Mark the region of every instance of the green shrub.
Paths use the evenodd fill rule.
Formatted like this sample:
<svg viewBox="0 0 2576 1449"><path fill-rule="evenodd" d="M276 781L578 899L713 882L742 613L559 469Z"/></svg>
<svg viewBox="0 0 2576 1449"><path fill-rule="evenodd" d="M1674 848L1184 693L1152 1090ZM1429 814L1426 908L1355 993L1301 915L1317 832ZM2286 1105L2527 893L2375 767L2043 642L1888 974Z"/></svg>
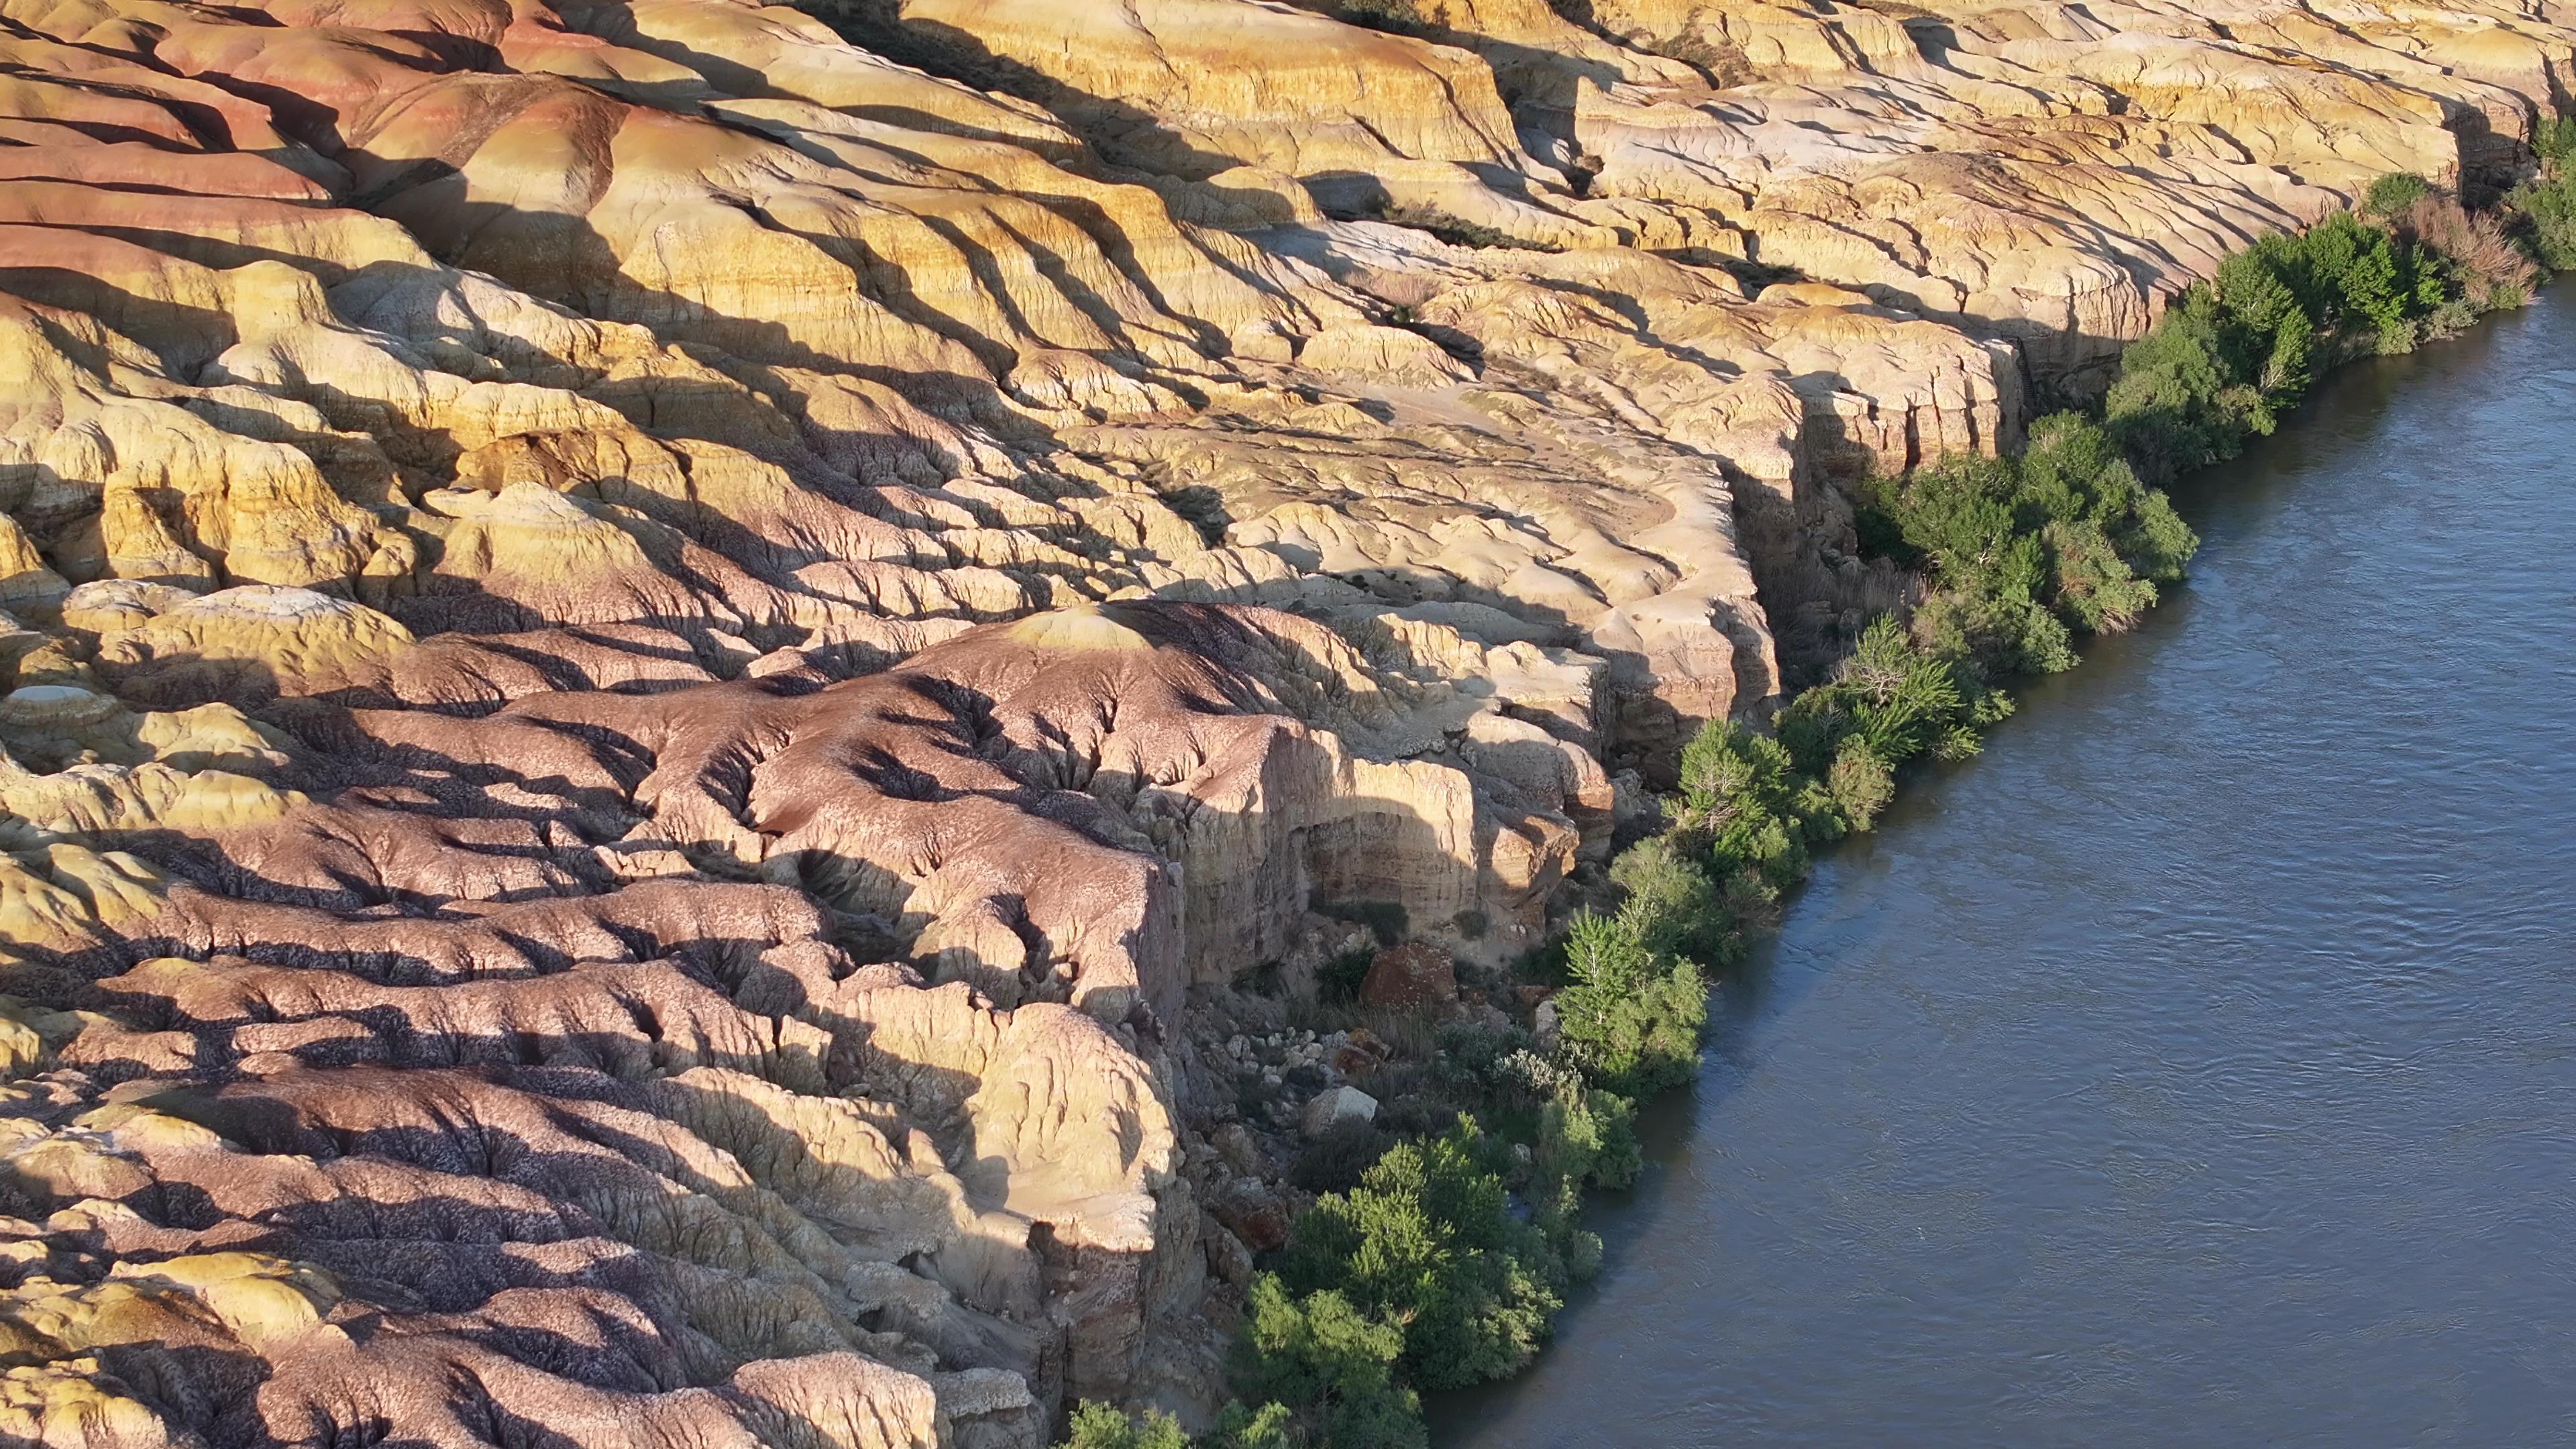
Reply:
<svg viewBox="0 0 2576 1449"><path fill-rule="evenodd" d="M2576 117L2559 116L2541 119L2535 128L2532 144L2545 169L2554 172L2565 167L2571 157L2576 157Z"/></svg>
<svg viewBox="0 0 2576 1449"><path fill-rule="evenodd" d="M2170 308L2157 328L2124 350L2119 373L2104 399L2105 425L2123 453L2145 478L2161 481L2236 455L2247 436L2268 434L2276 422L2272 404L2260 388L2244 378L2230 355L2224 329L2228 317L2213 291L2205 285L2195 287Z"/></svg>
<svg viewBox="0 0 2576 1449"><path fill-rule="evenodd" d="M2144 612L2159 600L2154 582L2139 577L2099 524L2086 518L2068 522L2051 521L2040 533L2051 561L2052 591L2058 612L2075 626L2089 633L2121 632L2133 626Z"/></svg>
<svg viewBox="0 0 2576 1449"><path fill-rule="evenodd" d="M1430 28L1413 0L1339 0L1338 18L1349 24L1400 35L1419 36Z"/></svg>
<svg viewBox="0 0 2576 1449"><path fill-rule="evenodd" d="M1642 1169L1642 1150L1634 1134L1634 1103L1618 1095L1569 1080L1542 1112L1533 1161L1539 1176L1577 1187L1616 1189L1632 1185Z"/></svg>
<svg viewBox="0 0 2576 1449"><path fill-rule="evenodd" d="M1292 1436L1293 1416L1286 1405L1274 1402L1253 1409L1236 1400L1224 1406L1210 1431L1198 1439L1198 1449L1293 1449L1297 1441Z"/></svg>
<svg viewBox="0 0 2576 1449"><path fill-rule="evenodd" d="M1730 874L1720 885L1721 900L1730 916L1744 930L1769 930L1777 925L1780 890L1754 871L1738 870Z"/></svg>
<svg viewBox="0 0 2576 1449"><path fill-rule="evenodd" d="M1934 594L1917 613L1914 632L1926 652L1964 666L1977 684L2073 667L2072 633L2122 630L2157 598L2156 582L2178 579L2197 541L2161 492L2144 486L2111 431L2078 415L2062 412L2039 420L2019 458L1954 458L1870 488L1871 522L1933 568ZM2274 374L2303 370L2304 354L2282 342L2302 338L2304 312L2291 287L2273 271L2257 266L2235 277L2234 289L2272 330ZM2187 317L2166 345L2168 367L2130 379L2131 403L2154 388L2170 391L2196 376L2219 377L2225 341L2222 327L2195 333ZM2233 422L2177 406L2166 411L2195 450L2207 450L2209 429L2225 434ZM1813 769L1829 762L1801 757L1800 766ZM1902 763L1880 750L1883 763Z"/></svg>
<svg viewBox="0 0 2576 1449"><path fill-rule="evenodd" d="M2433 188L2425 178L2412 173L2393 173L2377 178L2366 191L2362 205L2364 214L2382 218L2391 217L2407 209L2419 200L2432 194Z"/></svg>
<svg viewBox="0 0 2576 1449"><path fill-rule="evenodd" d="M1566 1278L1580 1282L1598 1272L1602 1251L1600 1239L1580 1226L1579 1213L1586 1188L1617 1189L1632 1184L1642 1170L1642 1151L1634 1134L1634 1106L1627 1098L1585 1085L1579 1076L1568 1073L1539 1114L1524 1191L1535 1223L1556 1246Z"/></svg>
<svg viewBox="0 0 2576 1449"><path fill-rule="evenodd" d="M1235 1388L1252 1401L1281 1405L1308 1429L1315 1442L1337 1449L1426 1449L1428 1439L1415 1393L1396 1380L1394 1367L1406 1344L1402 1329L1360 1311L1342 1295L1329 1289L1293 1295L1277 1274L1263 1274L1248 1294L1242 1335L1235 1348L1231 1375Z"/></svg>
<svg viewBox="0 0 2576 1449"><path fill-rule="evenodd" d="M1060 1449L1191 1449L1190 1438L1171 1415L1149 1408L1137 1419L1107 1404L1087 1400L1080 1403L1069 1418L1069 1435Z"/></svg>
<svg viewBox="0 0 2576 1449"><path fill-rule="evenodd" d="M1330 1003L1346 1003L1356 1000L1360 989L1375 959L1376 948L1360 947L1337 954L1317 968L1316 977L1318 998Z"/></svg>
<svg viewBox="0 0 2576 1449"><path fill-rule="evenodd" d="M1926 652L1952 662L1981 681L2060 672L2077 663L2070 631L2051 611L2030 598L1957 592L1936 594L1917 610L1912 626Z"/></svg>
<svg viewBox="0 0 2576 1449"><path fill-rule="evenodd" d="M1713 966L1730 960L1740 944L1722 907L1715 884L1670 835L1643 840L1622 853L1611 863L1610 878L1627 893L1617 915L1650 953L1675 955Z"/></svg>
<svg viewBox="0 0 2576 1449"><path fill-rule="evenodd" d="M1704 848L1711 873L1721 881L1747 868L1775 886L1791 883L1806 874L1810 839L1829 839L1838 828L1830 803L1812 781L1799 775L1787 750L1778 742L1729 720L1709 722L1684 748L1679 763L1680 802L1675 821L1675 832Z"/></svg>
<svg viewBox="0 0 2576 1449"><path fill-rule="evenodd" d="M1895 785L1892 767L1864 741L1856 738L1845 741L1837 750L1825 783L1845 821L1852 830L1867 830L1893 799Z"/></svg>
<svg viewBox="0 0 2576 1449"><path fill-rule="evenodd" d="M1524 1081L1519 1059L1535 1045L1531 1035L1515 1027L1496 1029L1470 1022L1452 1022L1437 1028L1433 1077L1463 1101L1478 1104L1497 1102L1510 1106L1534 1109L1541 1095L1535 1084Z"/></svg>
<svg viewBox="0 0 2576 1449"><path fill-rule="evenodd" d="M2533 255L2544 267L2559 271L2576 269L2576 177L2556 176L2522 184L2507 197L2507 204L2523 218L2526 238Z"/></svg>
<svg viewBox="0 0 2576 1449"><path fill-rule="evenodd" d="M1697 1072L1701 1030L1706 1022L1706 979L1695 962L1679 961L1646 948L1631 924L1586 910L1576 912L1566 931L1569 985L1555 996L1563 1053L1589 1080L1629 1097L1642 1097L1689 1081Z"/></svg>
<svg viewBox="0 0 2576 1449"><path fill-rule="evenodd" d="M1431 1388L1459 1387L1514 1373L1533 1356L1561 1299L1567 1275L1563 1261L1543 1230L1511 1216L1504 1182L1479 1159L1485 1142L1472 1121L1462 1118L1450 1132L1424 1143L1402 1143L1387 1152L1350 1192L1325 1195L1298 1221L1282 1257L1278 1276L1290 1291L1318 1296L1337 1295L1359 1314L1395 1327L1401 1334L1400 1363L1408 1380ZM1272 1389L1264 1396L1294 1402Z"/></svg>
<svg viewBox="0 0 2576 1449"><path fill-rule="evenodd" d="M1523 239L1489 225L1469 220L1430 206L1406 204L1382 208L1378 218L1389 223L1427 232L1445 243L1479 250L1506 249L1552 252L1564 250L1561 245L1543 241Z"/></svg>
<svg viewBox="0 0 2576 1449"><path fill-rule="evenodd" d="M1847 740L1860 740L1891 767L1925 755L1958 760L1978 750L1977 727L1988 720L1980 706L1982 694L1965 687L1952 660L1916 650L1906 630L1884 615L1865 629L1853 653L1838 665L1832 680L1802 692L1779 716L1780 739L1800 771L1810 775L1823 773Z"/></svg>
<svg viewBox="0 0 2576 1449"><path fill-rule="evenodd" d="M2155 583L2179 582L2200 542L2161 490L2146 487L2108 429L2074 413L2059 413L2038 420L2031 428L2028 445L2018 461L2027 523L2033 518L2062 523L2088 522L2096 526L2135 575Z"/></svg>
<svg viewBox="0 0 2576 1449"><path fill-rule="evenodd" d="M2357 352L2406 350L2426 331L2450 326L2445 309L2460 298L2454 267L2384 226L2337 212L2301 235L2271 235L2225 260L2212 282L2194 287L2172 306L2157 329L2128 348L2105 404L2105 426L2140 475L2158 481L2235 455L2248 437L2269 434L2280 412L2297 403L2322 365ZM2396 176L2375 183L2366 207L2413 211L2432 195L2420 178Z"/></svg>
<svg viewBox="0 0 2576 1449"><path fill-rule="evenodd" d="M2035 541L2017 526L2018 472L2011 460L1968 455L1952 457L1899 478L1873 484L1870 505L1880 517L1872 522L1881 532L1892 529L1905 546L1897 556L1910 562L1928 562L1942 586L1981 590L2038 588L2043 558Z"/></svg>

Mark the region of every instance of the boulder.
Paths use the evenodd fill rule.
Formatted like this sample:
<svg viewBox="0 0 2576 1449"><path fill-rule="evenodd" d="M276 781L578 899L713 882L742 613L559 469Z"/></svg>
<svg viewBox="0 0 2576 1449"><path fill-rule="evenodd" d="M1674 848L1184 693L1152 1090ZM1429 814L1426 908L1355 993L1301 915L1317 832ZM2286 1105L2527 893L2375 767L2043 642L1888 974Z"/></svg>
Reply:
<svg viewBox="0 0 2576 1449"><path fill-rule="evenodd" d="M1378 951L1360 987L1360 999L1365 1005L1402 1010L1440 1009L1455 1003L1458 995L1454 959L1449 951L1430 943L1416 941Z"/></svg>
<svg viewBox="0 0 2576 1449"><path fill-rule="evenodd" d="M1344 1042L1333 1050L1330 1062L1333 1071L1345 1077L1363 1075L1374 1071L1391 1057L1393 1048L1363 1027L1350 1032Z"/></svg>
<svg viewBox="0 0 2576 1449"><path fill-rule="evenodd" d="M1303 1130L1309 1139L1322 1138L1346 1123L1366 1123L1374 1120L1379 1104L1375 1098L1353 1087L1345 1085L1332 1088L1318 1095L1307 1104L1303 1118Z"/></svg>
<svg viewBox="0 0 2576 1449"><path fill-rule="evenodd" d="M1207 1207L1210 1214L1246 1247L1256 1253L1275 1250L1286 1243L1292 1218L1291 1208L1279 1191L1255 1178L1230 1179L1210 1193Z"/></svg>
<svg viewBox="0 0 2576 1449"><path fill-rule="evenodd" d="M1259 1176L1266 1165L1259 1146L1249 1130L1239 1122L1222 1123L1209 1133L1209 1142L1217 1153L1234 1171L1245 1176Z"/></svg>
<svg viewBox="0 0 2576 1449"><path fill-rule="evenodd" d="M1220 1280L1240 1288L1249 1287L1256 1270L1252 1254L1245 1244L1211 1214L1203 1225L1202 1231L1209 1271Z"/></svg>

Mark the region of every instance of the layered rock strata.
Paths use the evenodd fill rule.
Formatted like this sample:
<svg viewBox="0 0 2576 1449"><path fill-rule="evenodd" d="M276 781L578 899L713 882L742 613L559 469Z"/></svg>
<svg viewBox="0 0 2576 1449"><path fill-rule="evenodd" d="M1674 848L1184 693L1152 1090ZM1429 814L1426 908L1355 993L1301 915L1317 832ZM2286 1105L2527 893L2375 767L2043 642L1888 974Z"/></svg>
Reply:
<svg viewBox="0 0 2576 1449"><path fill-rule="evenodd" d="M1354 918L1489 964L1522 952L1700 721L1757 712L1899 583L1857 561L1838 478L2012 445L2034 410L2088 386L2174 292L2252 236L2315 219L2391 169L2492 188L2567 84L2576 35L2525 7L1463 0L818 0L811 13L718 0L0 0L0 1333L0 1437L57 1446L340 1442L1036 1446L1074 1397L1206 1406L1229 1293L1281 1224L1220 1074L1232 982L1275 962L1293 985Z"/></svg>

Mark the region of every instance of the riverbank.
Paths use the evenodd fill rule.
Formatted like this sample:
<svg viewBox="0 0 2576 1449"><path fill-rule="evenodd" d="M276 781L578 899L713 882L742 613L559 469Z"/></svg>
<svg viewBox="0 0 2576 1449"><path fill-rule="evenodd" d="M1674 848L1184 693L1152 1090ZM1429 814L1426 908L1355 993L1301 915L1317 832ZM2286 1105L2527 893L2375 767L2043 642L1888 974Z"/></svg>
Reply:
<svg viewBox="0 0 2576 1449"><path fill-rule="evenodd" d="M2125 1443L2546 1443L2563 1423L2567 1253L2557 1192L2576 1109L2569 1092L2563 882L2576 860L2553 819L2575 797L2563 556L2576 542L2576 479L2557 440L2576 385L2576 302L2563 287L2453 343L2352 366L2241 460L2179 483L2175 503L2206 541L2190 587L2074 672L2034 683L1987 753L1908 789L1878 831L1824 857L1775 938L1718 987L1707 1067L1692 1090L1640 1113L1648 1173L1596 1212L1607 1264L1526 1378L1434 1403L1436 1443L1479 1449L1743 1442L1831 1446Z"/></svg>
<svg viewBox="0 0 2576 1449"><path fill-rule="evenodd" d="M2523 306L2539 271L2529 216L2514 246L2496 219L2464 212L2413 177L2391 177L2372 188L2363 221L2339 214L2299 237L2271 238L2225 263L2128 352L2098 416L2060 415L2034 425L2028 450L1996 460L1956 460L1858 489L1862 538L1924 574L1926 595L1908 623L1881 619L1829 678L1788 702L1773 738L1730 723L1712 724L1684 752L1664 831L1613 862L1611 902L1577 911L1560 940L1524 971L1556 986L1537 1040L1443 1041L1461 1129L1434 1142L1402 1144L1292 1231L1282 1276L1257 1283L1235 1383L1330 1444L1402 1445L1419 1439L1406 1408L1413 1383L1449 1388L1509 1375L1528 1363L1560 1302L1600 1250L1569 1209L1585 1187L1622 1187L1633 1174L1632 1104L1696 1076L1707 973L1734 965L1823 846L1869 828L1896 793L1897 772L1922 759L1956 762L1976 754L1978 733L2011 713L2010 683L2075 666L2075 636L2124 633L2181 573L2198 542L2141 473L2161 481L2231 457L2301 402L2317 370L2456 334L2480 313ZM1410 1269L1383 1261L1386 1240L1432 1243ZM1124 1420L1098 1419L1077 1445L1119 1444ZM1504 1222L1506 1187L1539 1206L1529 1225ZM1480 1108L1520 1129L1487 1139L1469 1125ZM2558 153L2536 185L2556 195ZM1328 1350L1318 1326L1350 1322Z"/></svg>

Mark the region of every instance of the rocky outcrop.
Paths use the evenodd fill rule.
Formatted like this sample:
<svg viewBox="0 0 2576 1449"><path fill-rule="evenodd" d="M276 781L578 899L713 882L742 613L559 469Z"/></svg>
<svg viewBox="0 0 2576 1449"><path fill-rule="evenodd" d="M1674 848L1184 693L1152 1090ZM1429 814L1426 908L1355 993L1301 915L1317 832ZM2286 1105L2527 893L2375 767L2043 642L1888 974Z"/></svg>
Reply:
<svg viewBox="0 0 2576 1449"><path fill-rule="evenodd" d="M1414 962L1498 963L1526 949L1700 721L1760 712L1890 584L1858 563L1840 479L2005 446L2245 239L2315 218L2397 168L2476 190L2511 178L2534 119L2567 91L2576 34L2525 8L2459 0L2432 9L1488 0L818 0L806 11L719 0L458 0L211 7L166 0L0 0L0 1252L1 1437L51 1445L558 1441L1033 1447L1078 1396L1206 1406L1233 1295L1288 1219L1216 1059L1301 1091L1382 1056L1350 1038L1223 1042L1237 976L1304 981L1367 920Z"/></svg>

